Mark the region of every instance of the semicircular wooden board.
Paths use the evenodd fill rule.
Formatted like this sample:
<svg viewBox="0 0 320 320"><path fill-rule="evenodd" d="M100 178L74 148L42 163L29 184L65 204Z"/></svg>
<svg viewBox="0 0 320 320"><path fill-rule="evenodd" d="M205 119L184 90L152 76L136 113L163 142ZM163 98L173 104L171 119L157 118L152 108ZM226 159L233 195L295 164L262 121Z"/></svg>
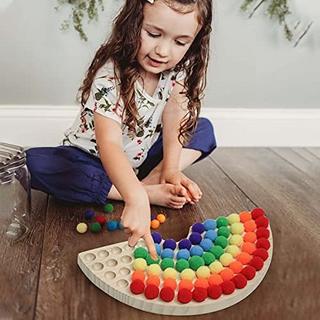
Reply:
<svg viewBox="0 0 320 320"><path fill-rule="evenodd" d="M217 298L206 297L204 301L198 302L193 299L188 303L181 303L178 299L179 284L175 290L173 301L164 302L158 294L156 298L147 298L144 293L134 294L131 290L132 276L135 264L134 250L138 247L146 248L144 241L140 239L135 249L130 247L127 241L97 248L79 253L78 258L78 265L88 279L107 294L120 301L135 308L156 314L173 315L190 315L203 314L221 310L237 303L244 299L257 288L265 276L271 263L273 248L272 234L269 220L261 208L256 208L250 211L231 214L225 217L228 221L227 227L231 233L227 236L228 244L222 250L228 253L228 248L235 243L240 250L233 251L233 261L237 260L244 251L261 262L259 267L252 264L252 260L242 264L242 270L233 273L235 277L238 273L245 275L244 270L247 264L255 267L254 278L247 277L247 284L241 288L235 287L232 293L224 292ZM215 229L217 238L211 238L213 246L217 246L216 242L219 235L222 221L221 216L216 219L209 219L202 223L196 223L207 226L213 221L216 225ZM202 239L207 238L210 228L206 227L204 231L200 233ZM160 275L161 282L159 290L163 287L163 271ZM174 251L174 258L179 250L179 241ZM178 285L181 278L181 273L178 273L176 280ZM194 224L190 229L187 238L189 238L193 230ZM234 278L224 280L235 284ZM148 266L143 272L148 278ZM161 239L158 247L163 245L165 240ZM224 262L223 269L230 268ZM208 265L212 275L215 271ZM218 256L215 260L220 262ZM192 246L198 245L193 242ZM262 256L260 251L265 252ZM238 242L241 236L242 241ZM208 250L208 252L217 252ZM223 284L215 284L221 286Z"/></svg>

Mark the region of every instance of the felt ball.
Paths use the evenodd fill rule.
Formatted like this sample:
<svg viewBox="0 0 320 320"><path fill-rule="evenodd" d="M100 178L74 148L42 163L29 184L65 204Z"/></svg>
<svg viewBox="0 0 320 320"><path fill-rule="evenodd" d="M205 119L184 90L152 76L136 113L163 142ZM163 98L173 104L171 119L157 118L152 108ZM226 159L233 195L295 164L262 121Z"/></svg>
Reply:
<svg viewBox="0 0 320 320"><path fill-rule="evenodd" d="M95 217L96 221L96 222L100 223L103 228L103 226L106 222L106 220L107 220L104 216L100 215Z"/></svg>
<svg viewBox="0 0 320 320"><path fill-rule="evenodd" d="M187 260L183 259L179 259L176 263L175 268L178 272L182 272L184 269L188 269L190 266L189 267L189 262Z"/></svg>
<svg viewBox="0 0 320 320"><path fill-rule="evenodd" d="M220 236L223 236L228 239L229 235L230 235L230 231L228 227L223 226L219 228L217 233L219 237Z"/></svg>
<svg viewBox="0 0 320 320"><path fill-rule="evenodd" d="M118 226L118 224L116 220L109 220L111 221L107 221L106 226L107 230L112 231L117 230Z"/></svg>
<svg viewBox="0 0 320 320"><path fill-rule="evenodd" d="M174 294L174 289L173 289L170 287L163 287L160 291L160 296L161 300L162 300L166 302L171 302L174 298L175 292Z"/></svg>
<svg viewBox="0 0 320 320"><path fill-rule="evenodd" d="M221 284L222 292L227 295L232 294L235 290L235 286L234 282L231 281L231 280L227 280L225 281Z"/></svg>
<svg viewBox="0 0 320 320"><path fill-rule="evenodd" d="M236 234L234 235L232 235L229 240L229 244L232 245L238 245L236 246L241 247L242 243L243 243L243 239L240 235Z"/></svg>
<svg viewBox="0 0 320 320"><path fill-rule="evenodd" d="M195 277L195 272L191 269L184 269L180 274L181 279L186 279L193 280Z"/></svg>
<svg viewBox="0 0 320 320"><path fill-rule="evenodd" d="M264 263L263 259L257 256L253 256L253 257L250 262L249 265L253 267L258 271L262 269L264 264Z"/></svg>
<svg viewBox="0 0 320 320"><path fill-rule="evenodd" d="M237 222L240 222L240 218L238 214L237 213L233 213L229 215L228 214L227 218L230 225Z"/></svg>
<svg viewBox="0 0 320 320"><path fill-rule="evenodd" d="M246 242L248 242L255 243L257 239L256 233L254 232L248 232L243 236L243 240Z"/></svg>
<svg viewBox="0 0 320 320"><path fill-rule="evenodd" d="M222 290L221 286L217 285L210 285L208 289L208 296L213 299L218 299L222 294Z"/></svg>
<svg viewBox="0 0 320 320"><path fill-rule="evenodd" d="M179 283L179 290L183 289L183 288L187 289L191 291L194 287L192 280L188 279L182 279Z"/></svg>
<svg viewBox="0 0 320 320"><path fill-rule="evenodd" d="M92 219L95 215L95 214L94 210L90 209L88 209L86 210L84 215L86 220L88 220Z"/></svg>
<svg viewBox="0 0 320 320"><path fill-rule="evenodd" d="M106 204L105 203L103 210L106 212L112 212L114 208L112 204L110 203Z"/></svg>
<svg viewBox="0 0 320 320"><path fill-rule="evenodd" d="M215 240L215 245L217 245L223 248L226 248L228 244L228 242L227 238L226 238L223 236L218 236Z"/></svg>
<svg viewBox="0 0 320 320"><path fill-rule="evenodd" d="M154 242L160 244L162 240L162 237L160 233L158 232L152 232L151 234Z"/></svg>
<svg viewBox="0 0 320 320"><path fill-rule="evenodd" d="M145 279L145 275L144 271L140 270L136 270L135 272L134 270L131 276L131 279L132 281L137 280L137 279L143 281L143 283Z"/></svg>
<svg viewBox="0 0 320 320"><path fill-rule="evenodd" d="M254 220L260 217L265 215L265 213L263 209L261 208L254 208L251 212L252 217Z"/></svg>
<svg viewBox="0 0 320 320"><path fill-rule="evenodd" d="M251 280L255 277L256 271L256 269L252 266L248 265L246 266L242 269L241 274L243 274L246 278L247 280Z"/></svg>
<svg viewBox="0 0 320 320"><path fill-rule="evenodd" d="M160 223L157 219L153 219L150 224L150 226L152 229L156 229L159 228L160 224Z"/></svg>
<svg viewBox="0 0 320 320"><path fill-rule="evenodd" d="M168 239L164 241L163 246L164 249L167 248L174 250L175 250L176 246L176 241L173 239Z"/></svg>
<svg viewBox="0 0 320 320"><path fill-rule="evenodd" d="M148 252L145 248L141 247L137 248L136 248L133 253L135 259L140 258L146 259L145 258L147 257L148 253Z"/></svg>
<svg viewBox="0 0 320 320"><path fill-rule="evenodd" d="M177 285L177 283L175 279L171 278L167 278L165 279L164 280L162 286L165 287L169 287L174 290L176 289Z"/></svg>
<svg viewBox="0 0 320 320"><path fill-rule="evenodd" d="M222 276L223 281L230 280L233 278L234 274L233 270L229 268L227 268L223 269L220 273L221 278Z"/></svg>
<svg viewBox="0 0 320 320"><path fill-rule="evenodd" d="M178 294L177 298L179 302L184 304L189 303L192 299L192 292L189 290L185 288L178 290Z"/></svg>
<svg viewBox="0 0 320 320"><path fill-rule="evenodd" d="M264 238L268 239L270 235L270 231L267 229L263 227L259 227L258 229L257 227L256 234L256 235L258 239L260 238Z"/></svg>
<svg viewBox="0 0 320 320"><path fill-rule="evenodd" d="M256 245L254 243L248 242L244 242L241 248L243 252L248 252L246 253L252 254L256 249Z"/></svg>
<svg viewBox="0 0 320 320"><path fill-rule="evenodd" d="M256 249L253 253L254 256L258 256L264 260L262 261L266 261L269 256L269 255L266 249L261 248L257 248L259 249Z"/></svg>
<svg viewBox="0 0 320 320"><path fill-rule="evenodd" d="M246 221L243 225L246 232L254 232L256 229L257 228L256 223L254 220L248 220L250 221Z"/></svg>
<svg viewBox="0 0 320 320"><path fill-rule="evenodd" d="M216 221L213 219L208 219L204 221L203 224L204 227L206 231L211 230L215 230L216 228Z"/></svg>
<svg viewBox="0 0 320 320"><path fill-rule="evenodd" d="M93 222L95 223L90 224L90 231L93 233L99 233L101 230L101 225L97 222Z"/></svg>
<svg viewBox="0 0 320 320"><path fill-rule="evenodd" d="M219 216L221 217L218 217L216 221L217 221L217 227L219 228L223 226L228 226L229 223L227 218L223 216Z"/></svg>
<svg viewBox="0 0 320 320"><path fill-rule="evenodd" d="M235 245L230 245L226 247L225 252L230 254L235 258L241 251L239 247Z"/></svg>
<svg viewBox="0 0 320 320"><path fill-rule="evenodd" d="M166 216L163 214L158 214L156 217L156 218L160 223L164 223L166 220Z"/></svg>
<svg viewBox="0 0 320 320"><path fill-rule="evenodd" d="M162 271L160 265L156 264L152 264L147 267L147 274L150 275L154 275L158 276L160 275Z"/></svg>
<svg viewBox="0 0 320 320"><path fill-rule="evenodd" d="M165 279L169 278L176 279L177 277L177 272L174 268L168 267L170 268L166 268L163 272L163 278Z"/></svg>
<svg viewBox="0 0 320 320"><path fill-rule="evenodd" d="M157 298L159 294L159 287L155 285L151 284L145 287L144 293L146 298L150 300Z"/></svg>
<svg viewBox="0 0 320 320"><path fill-rule="evenodd" d="M117 229L121 230L125 229L124 228L123 224L119 221L117 221Z"/></svg>
<svg viewBox="0 0 320 320"><path fill-rule="evenodd" d="M205 279L209 277L210 275L210 271L209 267L205 266L201 266L196 270L196 274L198 278L203 278Z"/></svg>
<svg viewBox="0 0 320 320"><path fill-rule="evenodd" d="M188 260L190 256L190 251L187 249L182 249L178 251L176 256L177 260L182 259Z"/></svg>
<svg viewBox="0 0 320 320"><path fill-rule="evenodd" d="M220 285L223 281L223 280L220 274L214 273L208 278L208 279L209 286L216 285Z"/></svg>
<svg viewBox="0 0 320 320"><path fill-rule="evenodd" d="M193 300L197 302L201 302L205 300L207 298L208 294L207 289L205 288L196 287L193 291L192 294Z"/></svg>
<svg viewBox="0 0 320 320"><path fill-rule="evenodd" d="M133 269L136 270L145 270L147 267L147 261L146 263L145 259L141 258L138 258L133 261Z"/></svg>
<svg viewBox="0 0 320 320"><path fill-rule="evenodd" d="M229 268L233 270L233 272L237 274L238 273L240 273L243 267L243 264L239 261L236 260L232 262L229 266Z"/></svg>
<svg viewBox="0 0 320 320"><path fill-rule="evenodd" d="M161 253L162 249L160 244L156 243L155 244L156 251L158 256L161 256Z"/></svg>
<svg viewBox="0 0 320 320"><path fill-rule="evenodd" d="M215 256L210 252L205 252L202 256L203 259L205 263L205 265L210 265L214 260L215 262Z"/></svg>
<svg viewBox="0 0 320 320"><path fill-rule="evenodd" d="M229 266L232 261L234 260L233 256L229 253L225 253L221 255L219 259L223 266Z"/></svg>
<svg viewBox="0 0 320 320"><path fill-rule="evenodd" d="M146 285L148 285L152 284L158 287L160 284L160 277L155 275L152 275L148 277L146 281Z"/></svg>
<svg viewBox="0 0 320 320"><path fill-rule="evenodd" d="M160 258L157 258L157 260L152 259L150 255L148 254L145 259L147 263L148 266L154 264L159 264L160 260Z"/></svg>
<svg viewBox="0 0 320 320"><path fill-rule="evenodd" d="M236 287L236 288L240 289L244 288L247 284L247 278L242 274L238 274L234 276L232 280L234 283Z"/></svg>
<svg viewBox="0 0 320 320"><path fill-rule="evenodd" d="M164 249L161 253L161 257L162 259L167 258L171 258L171 260L174 256L174 251L171 249L168 248Z"/></svg>
<svg viewBox="0 0 320 320"><path fill-rule="evenodd" d="M200 266L204 266L205 264L203 258L199 256L192 256L189 260L189 264L191 269L193 270L197 270Z"/></svg>
<svg viewBox="0 0 320 320"><path fill-rule="evenodd" d="M204 239L202 239L200 243L200 245L204 251L208 251L213 245L213 243L210 239L206 238Z"/></svg>
<svg viewBox="0 0 320 320"><path fill-rule="evenodd" d="M192 227L192 232L196 232L200 234L204 232L205 230L205 228L203 224L201 223L195 223Z"/></svg>
<svg viewBox="0 0 320 320"><path fill-rule="evenodd" d="M252 217L251 212L247 211L244 211L239 213L240 221L243 223L252 219Z"/></svg>
<svg viewBox="0 0 320 320"><path fill-rule="evenodd" d="M180 240L178 245L179 249L185 249L189 250L191 248L192 244L190 240L188 239L184 239Z"/></svg>
<svg viewBox="0 0 320 320"><path fill-rule="evenodd" d="M78 223L76 227L76 231L81 234L85 233L88 229L88 228L87 224L82 222L83 223Z"/></svg>
<svg viewBox="0 0 320 320"><path fill-rule="evenodd" d="M259 238L256 243L256 247L258 248L262 248L268 250L270 248L270 244L269 240L268 240L264 238Z"/></svg>
<svg viewBox="0 0 320 320"><path fill-rule="evenodd" d="M143 282L144 281L142 281L138 279L137 279L133 281L132 281L130 285L130 289L133 294L140 294L144 292L145 286Z"/></svg>
<svg viewBox="0 0 320 320"><path fill-rule="evenodd" d="M212 262L209 266L211 273L219 273L222 269L223 271L223 266L221 262L216 260L217 261Z"/></svg>
<svg viewBox="0 0 320 320"><path fill-rule="evenodd" d="M189 240L190 240L192 244L196 245L200 243L202 239L201 234L200 234L196 232L192 232L189 236Z"/></svg>
<svg viewBox="0 0 320 320"><path fill-rule="evenodd" d="M212 241L213 241L217 238L217 234L216 230L209 230L205 233L204 238L207 238L211 240Z"/></svg>
<svg viewBox="0 0 320 320"><path fill-rule="evenodd" d="M237 234L242 235L242 234L244 231L244 225L241 223L235 223L231 225L230 230L232 234Z"/></svg>
<svg viewBox="0 0 320 320"><path fill-rule="evenodd" d="M210 286L209 285L208 280L203 278L197 278L194 283L194 286L195 288L198 287L206 289Z"/></svg>
<svg viewBox="0 0 320 320"><path fill-rule="evenodd" d="M198 245L195 245L191 247L190 251L190 255L193 256L202 256L203 252L203 251L202 247Z"/></svg>
<svg viewBox="0 0 320 320"><path fill-rule="evenodd" d="M241 252L236 258L236 260L238 260L240 262L244 265L248 264L251 261L252 257L249 253L245 252Z"/></svg>
<svg viewBox="0 0 320 320"><path fill-rule="evenodd" d="M214 245L209 251L211 253L215 256L216 259L219 259L220 257L224 252L223 248L222 247L218 245Z"/></svg>
<svg viewBox="0 0 320 320"><path fill-rule="evenodd" d="M174 263L173 259L169 258L165 258L161 261L160 265L162 270L166 270L165 269L170 267L172 268L174 267Z"/></svg>

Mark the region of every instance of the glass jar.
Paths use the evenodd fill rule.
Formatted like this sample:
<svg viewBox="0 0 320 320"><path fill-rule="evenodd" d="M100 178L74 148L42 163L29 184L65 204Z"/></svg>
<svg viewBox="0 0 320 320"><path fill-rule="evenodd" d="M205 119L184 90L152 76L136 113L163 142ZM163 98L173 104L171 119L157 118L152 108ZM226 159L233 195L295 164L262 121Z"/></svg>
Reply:
<svg viewBox="0 0 320 320"><path fill-rule="evenodd" d="M0 226L1 234L4 234L9 240L16 241L21 239L26 235L30 228L31 196L30 175L26 163L26 156L24 148L19 146L0 142Z"/></svg>

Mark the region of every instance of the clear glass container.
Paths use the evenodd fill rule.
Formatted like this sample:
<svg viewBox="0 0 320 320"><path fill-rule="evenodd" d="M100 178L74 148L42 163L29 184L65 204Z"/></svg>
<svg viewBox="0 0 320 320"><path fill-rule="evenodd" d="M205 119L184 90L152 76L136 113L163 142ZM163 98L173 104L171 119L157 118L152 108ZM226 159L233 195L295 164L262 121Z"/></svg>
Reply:
<svg viewBox="0 0 320 320"><path fill-rule="evenodd" d="M0 229L1 235L13 241L17 241L23 238L28 232L30 228L31 196L30 175L26 163L26 156L24 148L19 146L0 142Z"/></svg>

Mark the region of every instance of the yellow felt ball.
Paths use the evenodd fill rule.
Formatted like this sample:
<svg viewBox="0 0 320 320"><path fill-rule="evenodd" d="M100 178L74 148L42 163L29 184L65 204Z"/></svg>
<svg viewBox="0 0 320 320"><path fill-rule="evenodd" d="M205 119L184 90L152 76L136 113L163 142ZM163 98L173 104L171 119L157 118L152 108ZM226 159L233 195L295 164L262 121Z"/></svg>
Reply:
<svg viewBox="0 0 320 320"><path fill-rule="evenodd" d="M170 267L166 268L163 272L163 279L165 279L170 278L175 279L177 278L177 274L178 274L176 270L173 268Z"/></svg>
<svg viewBox="0 0 320 320"><path fill-rule="evenodd" d="M241 246L243 242L243 238L240 235L236 234L234 235L232 235L229 240L229 242L231 245L235 245L239 247Z"/></svg>
<svg viewBox="0 0 320 320"><path fill-rule="evenodd" d="M230 253L233 257L236 257L241 251L239 247L235 245L230 245L226 247L225 251L226 253Z"/></svg>
<svg viewBox="0 0 320 320"><path fill-rule="evenodd" d="M77 232L83 234L81 233L85 233L87 231L88 227L86 223L79 223L76 227Z"/></svg>
<svg viewBox="0 0 320 320"><path fill-rule="evenodd" d="M232 255L229 253L225 253L221 255L219 259L223 266L229 266L234 259Z"/></svg>
<svg viewBox="0 0 320 320"><path fill-rule="evenodd" d="M231 233L233 234L237 234L241 235L244 231L244 227L242 223L233 223L230 228Z"/></svg>
<svg viewBox="0 0 320 320"><path fill-rule="evenodd" d="M232 225L234 223L240 222L240 218L238 214L237 213L233 213L228 216L227 217L229 224Z"/></svg>
<svg viewBox="0 0 320 320"><path fill-rule="evenodd" d="M222 263L219 261L217 260L213 262L209 265L209 268L212 274L213 273L218 273L222 270L224 269Z"/></svg>
<svg viewBox="0 0 320 320"><path fill-rule="evenodd" d="M195 277L195 273L192 269L188 268L187 268L183 270L180 274L181 279L193 280Z"/></svg>
<svg viewBox="0 0 320 320"><path fill-rule="evenodd" d="M166 216L163 214L158 214L156 218L160 223L164 223L166 220Z"/></svg>
<svg viewBox="0 0 320 320"><path fill-rule="evenodd" d="M162 271L160 265L156 264L152 264L147 267L147 273L149 276L154 275L158 276L160 275Z"/></svg>
<svg viewBox="0 0 320 320"><path fill-rule="evenodd" d="M201 278L205 278L205 279L209 277L210 275L210 268L206 266L201 266L197 269L196 274L198 278Z"/></svg>
<svg viewBox="0 0 320 320"><path fill-rule="evenodd" d="M147 265L147 263L145 259L141 258L138 258L134 260L133 265L134 270L140 270L144 271L146 269Z"/></svg>

